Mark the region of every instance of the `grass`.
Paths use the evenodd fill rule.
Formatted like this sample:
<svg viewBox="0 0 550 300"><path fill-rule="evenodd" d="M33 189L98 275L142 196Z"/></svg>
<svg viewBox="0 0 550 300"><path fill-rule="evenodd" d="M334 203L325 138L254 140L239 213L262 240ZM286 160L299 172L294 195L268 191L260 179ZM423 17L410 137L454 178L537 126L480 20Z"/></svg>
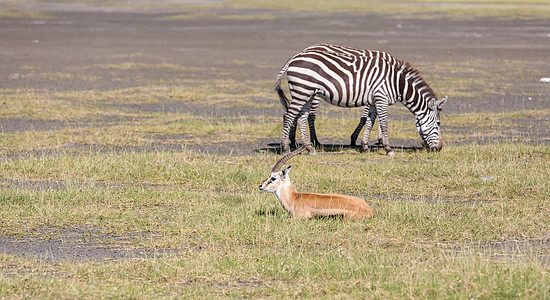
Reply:
<svg viewBox="0 0 550 300"><path fill-rule="evenodd" d="M516 19L535 19L539 18L546 19L550 10L550 2L546 0L523 1L515 0L486 0L478 1L456 0L428 0L406 1L401 0L383 1L378 0L364 1L357 0L335 1L326 0L320 1L290 1L286 0L274 2L269 2L254 0L227 0L220 2L199 3L190 5L179 5L169 4L173 9L186 12L187 13L173 16L172 18L222 18L238 20L269 20L282 17L282 15L268 14L257 14L257 10L261 9L276 12L338 13L346 12L380 14L395 18L455 19L460 20L469 20L479 18ZM230 14L218 13L212 11L224 9L242 10L237 14Z"/></svg>
<svg viewBox="0 0 550 300"><path fill-rule="evenodd" d="M21 9L14 7L9 3L0 5L0 18L27 19L51 19L55 18L52 15L45 13L32 10Z"/></svg>
<svg viewBox="0 0 550 300"><path fill-rule="evenodd" d="M169 16L165 19L187 19L210 18L217 18L229 20L243 21L252 20L273 20L279 17L272 14L250 14L246 13L240 14L221 14L214 12L200 12L196 13L189 13Z"/></svg>
<svg viewBox="0 0 550 300"><path fill-rule="evenodd" d="M0 255L0 297L63 298L297 297L442 298L523 298L544 299L550 297L548 269L549 248L540 243L548 240L550 184L550 147L507 142L480 145L460 143L460 136L449 132L445 137L449 144L441 153L401 152L392 160L378 153L360 154L352 150L293 158L293 179L298 191L335 192L357 195L372 204L377 214L373 220L344 222L337 219L300 220L290 218L271 195L256 190L278 157L265 151L239 156L166 150L151 145L206 143L213 141L254 143L256 139L270 137L277 141L281 129L279 118L224 117L166 112L137 111L122 104L135 104L135 96L144 92L151 103L196 102L186 88L146 87L103 92L61 92L48 94L20 91L5 91L3 112L22 118L52 119L60 108L67 112L65 119L83 119L86 123L48 130L27 130L17 133L3 132L0 141L0 213L2 237L38 239L45 228L68 229L81 226L130 237L130 244L114 240L104 246L128 249L173 249L177 252L153 258L77 263L66 260L52 262L4 254ZM445 123L464 129L474 122L480 132L513 131L515 121L534 118L546 122L548 110L446 115ZM344 124L351 133L360 111L331 109L319 117L318 130L324 138L342 138L332 125ZM391 120L392 138L418 139L411 119ZM205 96L215 101L227 101L227 89L240 91L239 87L220 81L218 93ZM409 114L406 109L396 106L393 115ZM502 247L513 241L523 241L520 247ZM255 104L243 99L245 106ZM74 106L75 98L83 102Z"/></svg>
<svg viewBox="0 0 550 300"><path fill-rule="evenodd" d="M0 113L6 121L40 120L43 127L10 129L3 123L0 129L0 237L12 245L19 241L33 242L44 239L68 246L68 236L58 240L52 232L90 227L90 233L78 235L77 248L96 247L113 248L134 253L146 249L159 254L155 257L74 262L71 258L49 261L21 255L0 254L0 298L137 298L432 298L501 298L550 299L549 235L550 229L550 149L546 135L550 110L537 110L444 114L443 135L446 144L442 152L401 151L391 160L380 151L362 154L346 148L293 158L291 176L298 191L351 194L365 199L376 211L375 219L348 222L337 219L291 219L272 195L258 191L258 186L279 156L267 151L245 151L241 156L185 150L187 146L198 145L202 149L221 143L233 143L248 150L262 147L266 138L277 143L281 132L281 118L262 115L265 109L281 110L271 90L272 81L222 80L197 80L191 79L151 82L142 86L106 91L1 90ZM448 63L418 66L437 92L459 99L493 95L532 96L538 101L548 101L547 94L533 95L509 83L536 68L524 60L470 61L458 66ZM317 121L319 138L346 142L358 122L361 111L322 106ZM164 70L181 74L215 71L176 65L126 62L140 53L115 57L121 62L92 66L82 71L130 72L148 70ZM390 139L419 140L411 114L398 104L391 108ZM186 106L215 105L221 110L250 109L252 116L184 112ZM75 73L50 73L46 80L96 80ZM320 1L311 9L308 1L296 4L294 9L336 10L332 3ZM265 4L253 1L236 1L223 4L239 8L261 7ZM104 234L117 234L126 240L106 240L100 247L86 242L102 238ZM368 11L365 2L345 1L341 8ZM419 7L435 6L452 14L450 7L457 1L447 1L440 5L423 1ZM500 1L499 7L527 7L516 1ZM547 1L531 1L542 13L546 12ZM489 0L472 5L473 9L495 4ZM404 7L409 5L395 0L386 5ZM541 127L521 129L522 122ZM282 10L291 2L279 1ZM227 15L235 19L248 19L239 15ZM479 146L480 137L490 141ZM272 104L257 99L272 98ZM34 71L32 65L20 69ZM163 255L165 249L175 250Z"/></svg>
<svg viewBox="0 0 550 300"><path fill-rule="evenodd" d="M241 21L246 20L271 20L282 16L269 13L260 14L256 12L261 9L276 12L295 12L328 13L351 12L383 14L395 18L455 19L460 20L469 20L477 18L520 19L546 19L550 12L550 0L532 0L528 1L512 0L482 0L478 1L458 0L422 0L410 1L398 0L384 1L378 0L364 1L356 0L334 1L327 0L319 1L306 0L298 1L283 0L275 2L269 2L254 0L235 0L198 2L194 4L179 4L171 2L163 3L130 3L122 1L112 1L94 0L67 4L77 6L88 5L114 7L131 7L139 11L146 11L152 8L165 7L179 14L169 17L178 19L197 18L221 18ZM37 18L44 19L53 17L36 11L18 8L13 1L0 6L0 16L12 18ZM236 13L219 13L215 10L228 10L243 10Z"/></svg>
<svg viewBox="0 0 550 300"><path fill-rule="evenodd" d="M550 2L545 0L537 1L501 1L497 0L479 1L474 2L461 0L441 1L441 0L407 1L396 0L392 1L361 1L357 0L337 1L279 1L275 4L254 0L232 0L225 1L225 5L234 8L254 8L273 9L285 11L328 12L354 12L384 14L397 17L470 19L486 17L510 19L546 18L547 14L550 9Z"/></svg>
<svg viewBox="0 0 550 300"><path fill-rule="evenodd" d="M548 232L550 223L547 200L550 195L550 168L541 162L550 159L549 147L513 145L451 147L436 155L420 152L402 153L392 160L375 154L367 158L352 152L337 156L301 156L293 160L293 179L298 189L321 192L343 192L360 195L375 208L377 215L373 220L345 222L336 219L302 220L289 218L281 209L274 196L257 191L257 185L267 174L275 156L264 154L241 156L210 155L187 152L95 152L66 155L62 153L5 160L0 169L0 178L66 182L68 188L61 190L32 190L7 187L0 190L2 229L3 234L25 235L45 226L62 228L84 225L119 233L140 231L157 233L157 238L134 241L141 247L179 249L178 253L155 259L130 260L108 263L49 263L5 255L0 256L3 271L0 275L2 297L131 297L141 298L166 296L233 297L251 296L264 297L432 297L511 297L548 298L548 267L539 260L540 255L549 255L548 248L521 249L502 259L503 249L476 249L475 243L515 240L540 240ZM483 183L481 177L492 176L495 180Z"/></svg>

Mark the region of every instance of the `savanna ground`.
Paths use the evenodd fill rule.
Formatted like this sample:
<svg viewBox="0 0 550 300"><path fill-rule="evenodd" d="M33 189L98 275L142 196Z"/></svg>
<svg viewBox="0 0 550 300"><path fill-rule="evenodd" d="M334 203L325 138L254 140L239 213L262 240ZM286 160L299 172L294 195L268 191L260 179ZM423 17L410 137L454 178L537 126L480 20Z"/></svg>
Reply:
<svg viewBox="0 0 550 300"><path fill-rule="evenodd" d="M550 1L331 1L159 1L0 1L0 298L210 298L214 297L303 298L550 298L550 84L539 80L550 76ZM356 221L333 219L294 220L284 212L273 195L259 192L257 188L279 156L282 109L272 89L274 77L288 58L310 44L323 42L383 50L414 63L439 96L449 95L442 121L445 146L439 154L423 151L411 114L399 104L391 108L390 140L398 151L393 160L377 149L365 154L346 146L361 113L360 109L345 109L322 105L317 120L319 137L325 147L315 156L294 157L292 178L299 191L346 193L364 198L376 211L375 219Z"/></svg>

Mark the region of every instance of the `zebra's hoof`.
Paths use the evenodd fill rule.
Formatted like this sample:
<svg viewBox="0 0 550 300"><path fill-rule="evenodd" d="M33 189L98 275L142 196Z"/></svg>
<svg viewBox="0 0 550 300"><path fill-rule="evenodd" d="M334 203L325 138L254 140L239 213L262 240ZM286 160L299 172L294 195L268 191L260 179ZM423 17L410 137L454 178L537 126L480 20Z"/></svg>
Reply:
<svg viewBox="0 0 550 300"><path fill-rule="evenodd" d="M361 142L361 148L363 153L368 153L369 151L369 147L367 143Z"/></svg>
<svg viewBox="0 0 550 300"><path fill-rule="evenodd" d="M385 154L390 157L395 157L395 153L392 149L392 151L389 151Z"/></svg>

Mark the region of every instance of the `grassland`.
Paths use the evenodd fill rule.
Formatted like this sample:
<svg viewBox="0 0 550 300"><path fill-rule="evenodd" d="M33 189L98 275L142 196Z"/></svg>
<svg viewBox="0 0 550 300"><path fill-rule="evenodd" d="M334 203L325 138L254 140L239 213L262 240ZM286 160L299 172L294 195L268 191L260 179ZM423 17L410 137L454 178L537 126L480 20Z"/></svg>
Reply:
<svg viewBox="0 0 550 300"><path fill-rule="evenodd" d="M514 128L514 120L535 117L547 123L549 111L532 111L446 115L446 122L464 130L446 134L447 145L443 152L404 151L391 160L379 152L363 154L344 149L315 156L299 156L292 161L294 183L300 191L335 192L358 195L373 205L377 215L373 220L345 222L339 219L293 220L283 211L274 196L259 192L257 187L278 157L269 151L248 152L240 156L184 150L188 144L237 143L239 147L253 147L257 139L270 137L277 141L281 130L279 117L237 117L140 110L136 102L139 97L159 106L165 103L197 103L206 100L227 104L239 89L239 83L219 82L215 94L207 86L152 86L101 92L68 92L4 91L1 112L16 119L39 119L59 125L1 133L0 200L1 234L16 240L49 239L55 231L83 227L93 229L83 241L111 233L127 236L128 242L104 240L104 248L146 249L159 252L159 256L75 263L71 257L51 261L5 254L0 255L0 298L57 298L242 297L517 298L543 299L550 297L548 233L550 229L550 165L550 147L536 145L543 136L528 145L514 142L513 134L501 134ZM318 123L323 138L343 138L333 125L342 124L352 133L359 112L338 113L329 107ZM392 139L418 139L412 120L392 121ZM502 140L482 146L461 141L465 131L474 122L477 131ZM270 105L244 100L238 106L253 110ZM249 100L266 95L261 87L240 98ZM394 114L409 114L396 106ZM169 254L162 254L165 249L174 250Z"/></svg>
<svg viewBox="0 0 550 300"><path fill-rule="evenodd" d="M1 297L41 297L70 298L107 297L140 298L169 296L218 297L223 296L296 297L427 297L548 298L548 247L543 245L550 227L548 206L550 169L543 161L550 159L549 147L503 145L450 147L438 154L400 153L394 161L373 153L367 157L353 153L299 157L294 160L294 180L299 189L320 192L342 192L361 196L375 208L377 215L373 220L346 222L336 219L303 220L288 218L272 195L261 194L256 188L277 156L266 154L231 156L159 151L84 152L68 154L58 150L52 154L5 160L0 170L1 177L16 182L63 182L66 188L60 190L23 188L14 183L1 189L2 234L24 237L44 227L65 228L84 226L117 233L154 232L155 238L133 240L133 247L152 249L176 249L177 253L152 259L123 260L105 263L46 262L2 254ZM528 242L517 247L515 241Z"/></svg>
<svg viewBox="0 0 550 300"><path fill-rule="evenodd" d="M377 154L365 156L352 152L334 156L301 156L293 161L295 182L299 189L320 192L343 192L361 196L375 208L377 215L373 220L346 222L336 219L302 220L288 218L272 195L261 194L256 188L277 156L266 154L231 156L161 151L122 151L118 152L84 151L77 153L54 152L50 154L4 160L0 169L0 178L18 182L64 182L63 190L35 190L11 184L0 190L2 233L23 237L44 227L67 228L84 225L110 232L155 232L156 238L133 241L134 245L151 249L178 249L176 254L158 258L104 263L49 263L7 255L2 256L2 297L34 297L47 295L61 298L179 296L292 296L315 297L323 296L418 297L505 297L548 298L548 247L538 245L548 238L550 212L548 208L550 168L541 162L550 160L548 146L498 145L450 147L435 155L422 152L401 153L393 160ZM529 241L528 246L493 247L497 242Z"/></svg>
<svg viewBox="0 0 550 300"><path fill-rule="evenodd" d="M111 55L112 62L49 71L24 61L18 72L62 87L81 82L93 82L94 87L106 82L130 82L136 86L110 89L0 89L0 299L194 298L309 298L550 299L550 148L549 143L550 109L459 110L442 114L444 149L436 154L413 148L399 147L395 158L387 158L381 149L366 153L345 147L361 112L325 105L318 112L317 129L321 142L334 143L314 156L302 155L292 159L293 170L291 176L298 191L351 194L363 198L376 210L375 219L348 222L334 217L308 220L290 218L273 195L257 190L279 157L276 145L281 135L280 105L272 93L272 81L235 78L236 70L184 66L153 59L133 48L126 54ZM277 8L259 1L228 1L183 7L191 13L172 18L217 18L235 20L270 20L289 10L319 13L392 11L394 17L471 19L481 15L499 18L547 18L549 1L373 1L338 1L318 1L277 1ZM532 99L536 103L548 103L548 92L525 79L542 77L548 62L526 61L519 57L507 60L494 59L416 64L433 88L465 103L480 98ZM398 104L390 109L390 141L421 145L410 113ZM35 18L45 17L10 6L10 12L0 11L0 16ZM84 1L96 5L127 6L127 2ZM139 76L157 71L155 79ZM261 9L265 14L251 14L248 10ZM248 61L233 61L234 69ZM149 2L131 4L148 8ZM85 256L91 248L96 256ZM210 150L225 145L224 151Z"/></svg>

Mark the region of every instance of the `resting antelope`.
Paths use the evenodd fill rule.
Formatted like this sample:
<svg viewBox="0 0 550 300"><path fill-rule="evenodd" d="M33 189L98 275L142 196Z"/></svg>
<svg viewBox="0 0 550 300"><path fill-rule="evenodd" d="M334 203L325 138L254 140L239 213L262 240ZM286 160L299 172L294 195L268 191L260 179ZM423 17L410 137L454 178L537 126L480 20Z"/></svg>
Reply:
<svg viewBox="0 0 550 300"><path fill-rule="evenodd" d="M285 210L295 217L310 218L320 216L336 216L341 215L346 219L350 219L366 217L374 217L374 210L363 200L353 196L337 194L300 193L296 192L289 176L291 166L286 167L279 171L285 162L307 149L305 145L295 151L285 155L273 166L270 176L261 183L259 189L263 191L274 192Z"/></svg>

